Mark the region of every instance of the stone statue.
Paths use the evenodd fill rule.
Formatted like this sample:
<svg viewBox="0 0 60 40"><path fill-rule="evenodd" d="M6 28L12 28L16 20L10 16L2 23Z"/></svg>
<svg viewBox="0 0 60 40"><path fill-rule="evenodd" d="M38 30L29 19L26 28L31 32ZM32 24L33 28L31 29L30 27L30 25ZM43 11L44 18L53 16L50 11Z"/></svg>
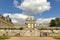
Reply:
<svg viewBox="0 0 60 40"><path fill-rule="evenodd" d="M11 22L11 17L10 19L9 15L7 15L6 18L8 22Z"/></svg>

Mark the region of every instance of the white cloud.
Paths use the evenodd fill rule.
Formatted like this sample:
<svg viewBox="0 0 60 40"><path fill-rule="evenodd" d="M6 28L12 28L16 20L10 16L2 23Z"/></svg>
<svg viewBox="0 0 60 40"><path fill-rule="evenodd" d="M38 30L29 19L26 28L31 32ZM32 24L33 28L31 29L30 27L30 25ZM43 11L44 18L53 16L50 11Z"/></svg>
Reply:
<svg viewBox="0 0 60 40"><path fill-rule="evenodd" d="M16 19L22 18L20 19L25 19L29 16L22 14L16 14L18 13L14 14L9 14L7 13L2 15L6 17L8 15L12 18L18 18Z"/></svg>
<svg viewBox="0 0 60 40"><path fill-rule="evenodd" d="M16 5L14 6L18 8L20 6L16 6L18 5L18 1L16 0L14 0L14 3L12 4Z"/></svg>
<svg viewBox="0 0 60 40"><path fill-rule="evenodd" d="M16 14L18 13L14 14L10 14L6 13L2 15L6 17L8 14L9 16L12 20L13 23L22 24L26 21L24 20L29 16L22 14Z"/></svg>
<svg viewBox="0 0 60 40"><path fill-rule="evenodd" d="M26 20L26 18L30 17L29 16L26 15L22 14L16 14L18 13L14 14L8 13L10 14L6 13L2 15L6 17L8 14L9 16L12 20L13 23L20 24L24 24ZM37 25L41 23L48 23L52 20L50 19L56 19L54 18L38 18L37 20L36 18L36 23ZM30 16L31 17L34 18L33 16Z"/></svg>
<svg viewBox="0 0 60 40"><path fill-rule="evenodd" d="M33 14L31 13L36 14L34 13L39 13L49 10L51 8L50 4L51 3L46 0L25 0L20 4L22 5L17 5L18 3L18 1L16 0L14 0L14 4L16 5L16 9L17 8L21 9L27 12L28 13Z"/></svg>
<svg viewBox="0 0 60 40"><path fill-rule="evenodd" d="M41 13L45 11L50 10L51 6L50 6L50 2L48 2L47 0L25 0L22 2L21 5L18 5L19 3L18 3L18 0L14 0L14 4L16 8L22 9L24 12L23 12L23 15L24 13L28 15L33 15L37 13ZM36 22L38 23L50 22L50 21L52 18L48 18L48 19L42 19L42 18L38 18ZM22 17L22 14L20 14L20 16L18 16L19 14L13 15L13 17L12 17L15 21L14 22L18 22L15 20L18 19L19 20L20 17L20 20L21 20L21 18L25 19L24 16L26 16L25 14L24 16ZM18 17L18 18L15 18ZM15 17L15 16L17 16ZM22 21L21 21L22 22ZM18 23L19 23L19 22Z"/></svg>
<svg viewBox="0 0 60 40"><path fill-rule="evenodd" d="M18 20L14 19L12 19L13 24L14 23L18 23Z"/></svg>
<svg viewBox="0 0 60 40"><path fill-rule="evenodd" d="M45 18L38 18L36 22L38 24L43 23L48 24L46 23L50 23L51 20L56 18L49 18L43 19Z"/></svg>

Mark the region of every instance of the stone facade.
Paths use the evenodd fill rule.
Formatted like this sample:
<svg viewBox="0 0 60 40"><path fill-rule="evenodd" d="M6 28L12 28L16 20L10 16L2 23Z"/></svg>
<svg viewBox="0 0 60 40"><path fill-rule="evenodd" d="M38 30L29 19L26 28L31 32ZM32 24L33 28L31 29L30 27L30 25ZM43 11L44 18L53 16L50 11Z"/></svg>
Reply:
<svg viewBox="0 0 60 40"><path fill-rule="evenodd" d="M30 17L27 18L25 24L26 25L22 25L14 24L12 23L10 17L9 19L9 15L6 17L5 17L1 15L0 16L0 36L3 35L16 36L30 36L28 37L32 36L36 37L36 36L40 37L45 36L60 36L60 28L50 27L47 25L41 25L37 28L36 24L35 23L36 20L34 18ZM42 26L43 26L43 27L42 28ZM45 27L44 28L44 26L45 26ZM57 29L59 30L56 30Z"/></svg>

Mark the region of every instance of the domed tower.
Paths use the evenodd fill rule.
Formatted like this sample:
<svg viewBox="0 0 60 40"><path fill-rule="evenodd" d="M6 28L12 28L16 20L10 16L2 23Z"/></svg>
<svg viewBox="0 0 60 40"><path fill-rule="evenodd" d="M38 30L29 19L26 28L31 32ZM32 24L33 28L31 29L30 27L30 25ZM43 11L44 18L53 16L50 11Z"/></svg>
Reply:
<svg viewBox="0 0 60 40"><path fill-rule="evenodd" d="M30 29L34 29L36 26L35 20L36 21L34 17L30 16L26 19L26 24L25 22L26 27Z"/></svg>

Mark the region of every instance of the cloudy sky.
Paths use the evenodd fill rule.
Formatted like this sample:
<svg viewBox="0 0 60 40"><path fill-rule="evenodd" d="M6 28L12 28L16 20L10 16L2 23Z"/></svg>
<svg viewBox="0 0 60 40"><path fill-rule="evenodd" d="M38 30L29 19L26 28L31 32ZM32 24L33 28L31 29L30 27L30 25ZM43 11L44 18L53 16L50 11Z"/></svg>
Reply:
<svg viewBox="0 0 60 40"><path fill-rule="evenodd" d="M25 21L25 20L27 17L32 15L33 16L36 18L36 22L39 23L41 23L46 22L44 23L49 22L51 21L49 20L56 18L56 17L60 17L60 0L0 0L0 14L4 14L2 15L5 16L10 15L10 19L11 18L13 23L18 23L18 24L22 23L22 25ZM40 21L41 22L39 22L39 21Z"/></svg>

